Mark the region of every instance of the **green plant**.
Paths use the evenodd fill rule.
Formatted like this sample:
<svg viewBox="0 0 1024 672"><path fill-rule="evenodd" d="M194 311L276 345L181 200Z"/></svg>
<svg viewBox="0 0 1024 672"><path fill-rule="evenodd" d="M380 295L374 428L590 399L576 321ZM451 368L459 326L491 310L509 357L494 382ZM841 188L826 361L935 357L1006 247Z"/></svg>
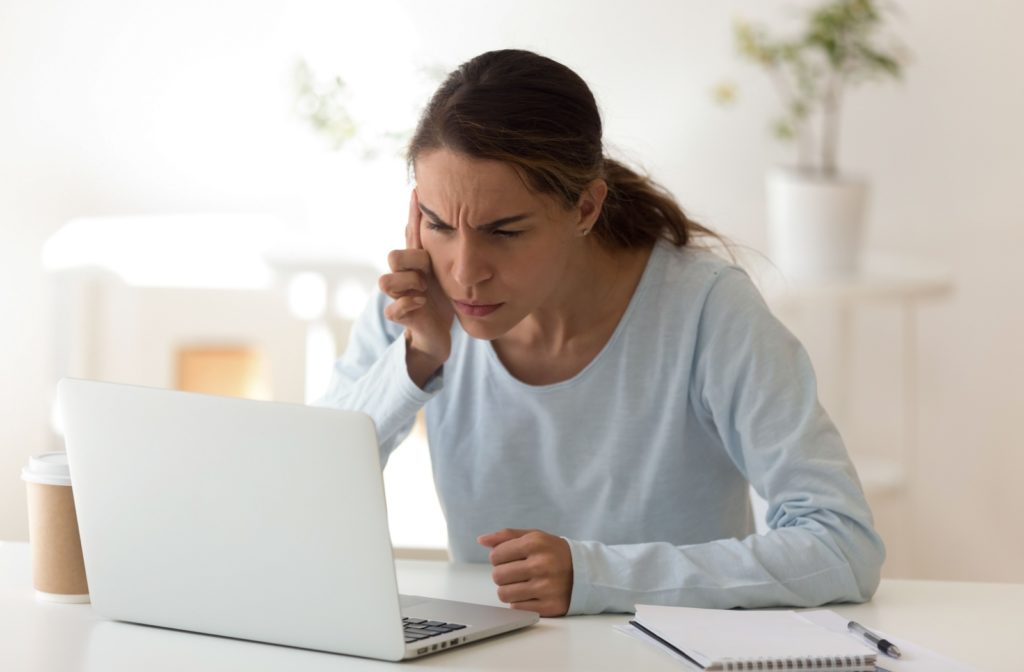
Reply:
<svg viewBox="0 0 1024 672"><path fill-rule="evenodd" d="M325 82L318 81L306 60L300 60L294 65L293 80L295 96L295 112L312 126L314 130L327 138L333 150L339 150L356 137L358 127L347 109L350 104L350 95L345 82L340 76L336 76Z"/></svg>
<svg viewBox="0 0 1024 672"><path fill-rule="evenodd" d="M877 38L884 18L875 0L829 0L809 12L802 33L792 39L778 39L769 35L765 29L738 19L734 26L735 43L741 56L765 69L783 103L783 115L772 124L774 135L783 141L797 141L798 166L799 170L832 176L836 174L841 108L845 92L854 85L887 78L900 79L907 56L898 44L880 45ZM716 96L720 102L729 102L735 94L728 84L717 87ZM815 135L812 121L819 120L820 127Z"/></svg>
<svg viewBox="0 0 1024 672"><path fill-rule="evenodd" d="M343 78L337 75L324 79L318 78L309 64L300 58L295 64L292 77L294 94L294 112L301 118L336 151L343 151L363 161L371 161L381 156L403 157L405 148L413 133L413 127L383 130L373 130L351 112L355 107L356 96ZM446 70L437 64L418 69L420 78L434 87L445 77ZM410 124L415 123L415 116L410 115Z"/></svg>

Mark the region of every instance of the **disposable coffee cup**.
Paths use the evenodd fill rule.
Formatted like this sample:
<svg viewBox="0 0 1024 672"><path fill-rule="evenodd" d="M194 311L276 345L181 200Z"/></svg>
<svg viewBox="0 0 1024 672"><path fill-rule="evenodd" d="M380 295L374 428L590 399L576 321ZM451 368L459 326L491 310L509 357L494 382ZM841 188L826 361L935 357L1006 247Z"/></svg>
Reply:
<svg viewBox="0 0 1024 672"><path fill-rule="evenodd" d="M27 485L29 528L33 583L37 599L63 603L88 603L89 599L87 583L66 453L54 452L31 457L28 466L23 469L21 476Z"/></svg>

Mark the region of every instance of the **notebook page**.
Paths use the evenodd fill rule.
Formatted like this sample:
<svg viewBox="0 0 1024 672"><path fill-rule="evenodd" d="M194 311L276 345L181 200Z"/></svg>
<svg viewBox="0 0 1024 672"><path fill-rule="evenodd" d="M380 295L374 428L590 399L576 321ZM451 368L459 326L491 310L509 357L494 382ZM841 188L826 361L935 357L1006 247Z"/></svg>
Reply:
<svg viewBox="0 0 1024 672"><path fill-rule="evenodd" d="M796 616L793 611L745 611L705 609L651 605L636 605L636 620L693 657L706 666L714 662L726 660L801 658L813 656L874 656L869 649L854 639L828 630Z"/></svg>

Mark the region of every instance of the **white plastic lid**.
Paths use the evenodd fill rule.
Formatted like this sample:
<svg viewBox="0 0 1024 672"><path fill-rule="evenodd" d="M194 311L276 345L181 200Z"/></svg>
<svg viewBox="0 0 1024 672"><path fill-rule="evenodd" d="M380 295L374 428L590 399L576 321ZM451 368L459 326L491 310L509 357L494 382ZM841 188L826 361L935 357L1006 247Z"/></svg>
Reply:
<svg viewBox="0 0 1024 672"><path fill-rule="evenodd" d="M71 486L71 480L66 452L51 452L30 457L29 465L22 470L21 478L27 482L51 485L66 486Z"/></svg>

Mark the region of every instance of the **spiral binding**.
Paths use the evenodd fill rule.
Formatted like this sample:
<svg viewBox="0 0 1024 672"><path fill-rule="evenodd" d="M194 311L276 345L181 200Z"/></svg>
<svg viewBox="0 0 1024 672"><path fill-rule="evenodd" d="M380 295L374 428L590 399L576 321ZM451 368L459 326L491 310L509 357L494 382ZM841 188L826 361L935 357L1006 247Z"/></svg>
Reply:
<svg viewBox="0 0 1024 672"><path fill-rule="evenodd" d="M709 670L721 670L725 672L768 671L802 670L809 671L817 671L821 670L841 672L845 671L854 672L874 669L875 657L871 656L848 656L834 657L830 656L799 658L740 660L723 660L720 665L707 668Z"/></svg>

